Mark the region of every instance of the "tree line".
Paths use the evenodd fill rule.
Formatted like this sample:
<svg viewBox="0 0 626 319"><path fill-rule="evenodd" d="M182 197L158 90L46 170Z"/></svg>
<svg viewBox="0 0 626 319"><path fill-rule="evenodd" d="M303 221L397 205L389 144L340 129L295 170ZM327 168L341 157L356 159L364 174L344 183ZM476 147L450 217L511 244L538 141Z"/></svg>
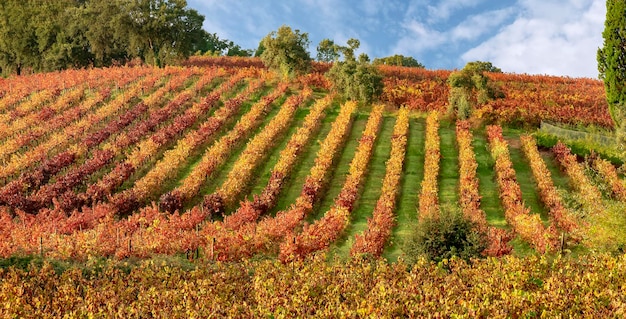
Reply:
<svg viewBox="0 0 626 319"><path fill-rule="evenodd" d="M333 63L326 75L332 84L334 89L347 99L369 103L381 94L383 89L382 77L375 65L391 65L422 68L425 67L412 57L406 57L402 55L397 55L381 58L377 58L372 62L367 54L363 53L356 57L356 51L360 45L360 40L352 38L347 41L347 45L340 45L329 39L322 39L317 47L317 60L321 62ZM261 40L255 54L263 61L264 65L284 77L290 77L304 74L310 71L312 58L307 50L310 44L308 33L283 25L276 31L271 32Z"/></svg>
<svg viewBox="0 0 626 319"><path fill-rule="evenodd" d="M158 66L174 63L194 53L205 53L235 55L251 55L250 51L244 50L231 41L221 39L215 34L211 34L201 28L205 18L195 10L187 8L186 0L4 0L0 2L0 73L5 75L10 74L20 74L25 71L38 72L71 68L108 66L114 64L123 64L134 59L140 59L146 63Z"/></svg>

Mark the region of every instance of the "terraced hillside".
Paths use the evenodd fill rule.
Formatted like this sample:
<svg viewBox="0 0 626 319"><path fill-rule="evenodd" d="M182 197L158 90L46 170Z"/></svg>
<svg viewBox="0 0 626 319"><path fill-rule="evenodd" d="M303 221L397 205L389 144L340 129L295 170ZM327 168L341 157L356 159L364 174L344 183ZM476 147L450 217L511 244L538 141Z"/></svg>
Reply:
<svg viewBox="0 0 626 319"><path fill-rule="evenodd" d="M602 83L592 80L492 74L492 80L505 88L505 97L477 109L480 121L457 123L443 115L447 102L446 72L385 67L386 88L381 102L369 106L341 100L330 92L326 83L319 73L284 82L262 67L242 65L235 60L230 65L153 68L144 67L99 69L22 77L0 81L0 257L33 253L61 259L86 259L90 256L146 257L158 254L185 254L209 259L236 260L262 255L290 262L323 250L341 258L366 253L394 260L403 254L403 245L422 218L439 214L440 207L457 206L487 234L491 244L485 253L496 256L511 253L547 252L599 245L593 239L599 230L593 223L624 203L624 182L615 167L598 158L588 164L578 162L562 143L552 150L539 149L531 135L533 126L541 120L611 126L601 95Z"/></svg>

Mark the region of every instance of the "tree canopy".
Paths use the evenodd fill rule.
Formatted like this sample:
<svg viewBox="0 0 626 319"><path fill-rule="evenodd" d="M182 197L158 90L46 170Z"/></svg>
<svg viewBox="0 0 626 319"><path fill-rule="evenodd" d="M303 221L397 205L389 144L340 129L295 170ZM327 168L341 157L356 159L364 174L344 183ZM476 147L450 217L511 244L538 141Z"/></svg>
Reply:
<svg viewBox="0 0 626 319"><path fill-rule="evenodd" d="M20 73L25 69L36 71L47 71L75 67L98 66L106 66L116 62L123 63L134 58L139 58L147 63L160 66L176 62L198 51L203 53L208 51L231 55L250 55L249 51L243 50L232 42L221 40L215 35L201 29L205 18L195 10L187 8L186 0L63 0L49 1L27 0L5 0L0 2L0 68L5 74Z"/></svg>
<svg viewBox="0 0 626 319"><path fill-rule="evenodd" d="M448 110L449 114L455 113L458 119L466 119L470 117L473 108L495 98L502 97L502 95L493 84L489 82L489 78L483 72L502 72L499 68L493 66L491 62L475 61L473 62L468 62L463 69L451 73L447 81L450 88Z"/></svg>
<svg viewBox="0 0 626 319"><path fill-rule="evenodd" d="M210 33L203 30L203 31L198 42L194 43L196 55L201 54L215 56L251 56L255 51L248 49L243 49L232 41L224 39L220 39L216 33Z"/></svg>
<svg viewBox="0 0 626 319"><path fill-rule="evenodd" d="M286 77L306 73L311 68L311 58L306 48L309 46L310 42L308 37L308 33L301 33L300 30L292 30L290 26L283 25L277 31L273 31L263 38L257 51L261 50L260 57L264 64L269 68Z"/></svg>
<svg viewBox="0 0 626 319"><path fill-rule="evenodd" d="M503 73L501 69L495 66L490 62L480 61L471 61L473 62L468 62L463 69L464 71L474 73L479 73L481 74L485 72L499 73Z"/></svg>
<svg viewBox="0 0 626 319"><path fill-rule="evenodd" d="M376 65L388 65L399 66L410 67L425 68L425 66L419 62L414 58L409 56L405 56L396 54L392 56L374 59L373 64Z"/></svg>
<svg viewBox="0 0 626 319"><path fill-rule="evenodd" d="M379 73L376 67L371 64L369 58L366 54L359 55L358 60L355 56L355 52L358 48L360 44L359 39L349 39L346 46L335 46L336 52L341 52L344 57L343 61L335 61L328 73L328 77L333 84L333 89L341 93L347 99L368 103L381 94L383 88L382 77Z"/></svg>
<svg viewBox="0 0 626 319"><path fill-rule="evenodd" d="M338 60L340 56L339 47L335 44L333 40L328 39L324 39L317 45L317 60L323 62L332 62Z"/></svg>

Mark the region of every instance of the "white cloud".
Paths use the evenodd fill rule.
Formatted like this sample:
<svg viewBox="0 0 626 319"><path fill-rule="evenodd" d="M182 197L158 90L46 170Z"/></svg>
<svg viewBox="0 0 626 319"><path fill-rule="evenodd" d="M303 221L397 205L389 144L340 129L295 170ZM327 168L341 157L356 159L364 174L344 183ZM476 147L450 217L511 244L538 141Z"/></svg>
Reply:
<svg viewBox="0 0 626 319"><path fill-rule="evenodd" d="M460 10L464 8L473 7L477 5L484 0L444 0L442 1L436 1L438 4L433 6L431 5L428 6L428 19L429 23L434 23L441 20L447 20L451 15L453 11Z"/></svg>
<svg viewBox="0 0 626 319"><path fill-rule="evenodd" d="M473 41L499 27L506 19L510 18L514 11L511 7L507 9L495 10L477 14L468 17L457 25L446 30L440 31L426 24L413 19L401 25L406 32L397 42L392 51L394 53L413 55L420 55L426 51L438 49L444 51L446 46L454 46L460 42ZM454 53L449 52L449 55Z"/></svg>
<svg viewBox="0 0 626 319"><path fill-rule="evenodd" d="M596 56L597 48L602 45L602 33L605 11L604 0L578 0L565 3L560 1L526 0L520 3L521 13L514 22L504 28L496 35L466 52L462 56L463 61L483 60L491 62L505 71L520 73L564 75L583 77L597 77Z"/></svg>
<svg viewBox="0 0 626 319"><path fill-rule="evenodd" d="M430 28L426 25L415 20L409 22L404 24L403 27L410 33L400 38L392 51L399 54L412 55L421 53L426 50L436 48L446 41L445 35L435 30Z"/></svg>
<svg viewBox="0 0 626 319"><path fill-rule="evenodd" d="M490 11L468 17L467 19L455 27L450 32L450 38L453 40L474 40L502 24L507 19L513 14L514 10L510 8L505 9Z"/></svg>

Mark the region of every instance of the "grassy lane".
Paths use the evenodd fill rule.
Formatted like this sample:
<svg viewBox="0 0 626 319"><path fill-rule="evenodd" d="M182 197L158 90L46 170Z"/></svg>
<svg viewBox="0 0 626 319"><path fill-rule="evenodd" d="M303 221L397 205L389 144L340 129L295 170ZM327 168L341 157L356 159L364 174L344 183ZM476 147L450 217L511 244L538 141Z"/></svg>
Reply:
<svg viewBox="0 0 626 319"><path fill-rule="evenodd" d="M395 124L396 116L388 116L383 119L381 128L376 141L370 163L368 167L368 172L363 185L363 189L354 209L351 215L351 223L347 228L344 235L338 240L332 249L333 253L343 259L347 259L350 254L350 250L354 241L355 234L363 232L367 227L367 218L370 218L378 200L381 194L383 180L386 172L386 162L389 157L391 150L391 138L393 134L393 128Z"/></svg>
<svg viewBox="0 0 626 319"><path fill-rule="evenodd" d="M459 177L459 172L458 151L456 145L456 138L454 124L446 121L442 121L440 127L439 133L440 137L440 147L441 157L439 179L439 200L440 204L448 204L458 205L458 195L457 193Z"/></svg>
<svg viewBox="0 0 626 319"><path fill-rule="evenodd" d="M516 130L514 131L505 129L503 132L504 137L509 145L509 149L514 169L516 173L516 177L520 186L522 193L522 197L526 206L530 208L532 213L539 214L544 224L549 225L549 217L548 212L541 201L536 182L532 173L532 170L523 153L519 137L520 132Z"/></svg>
<svg viewBox="0 0 626 319"><path fill-rule="evenodd" d="M200 162L206 150L213 145L213 141L217 141L234 128L237 123L245 114L251 110L252 106L264 96L270 93L275 87L265 87L260 95L255 95L253 99L243 103L237 115L228 120L225 124L223 129L218 131L214 138L208 143L205 143L202 147L198 148L198 152L189 157L188 161L189 165L182 169L176 180L176 185L172 186L173 187L180 185L180 182L186 178L190 173ZM277 109L284 103L289 96L288 92L275 100L270 106L273 111L277 113Z"/></svg>
<svg viewBox="0 0 626 319"><path fill-rule="evenodd" d="M166 151L176 146L177 141L191 131L196 129L205 121L212 116L215 111L224 105L221 101L206 114L201 115L195 123L180 133L178 137L167 143L156 152L155 156L151 157L145 164L138 168L128 180L122 185L118 191L124 190L133 187L135 183L147 174L163 156ZM260 89L258 93L252 95L250 99L242 104L238 113L232 118L237 118L249 110L252 104L268 93L271 88L267 86ZM161 123L156 131L171 124L179 116L180 116L195 103L201 100L202 96L196 95L192 101L188 101L184 111L170 117L165 123ZM236 121L231 118L226 124L222 130L218 131L211 140L217 138L226 131L230 130L234 125ZM235 95L245 88L245 84L239 84L228 94ZM168 190L174 186L168 182L163 186L162 190ZM188 169L189 165L183 165L181 170L188 173ZM191 157L192 161L188 161L192 166L195 161ZM177 179L172 180L177 182Z"/></svg>
<svg viewBox="0 0 626 319"><path fill-rule="evenodd" d="M390 241L389 246L384 250L383 255L388 261L396 261L402 253L402 247L404 242L410 235L418 220L417 207L418 195L420 188L420 183L423 178L424 152L424 143L425 121L423 118L413 119L410 120L406 155L401 183L401 189L398 198L398 205L396 211L396 223Z"/></svg>
<svg viewBox="0 0 626 319"><path fill-rule="evenodd" d="M493 226L505 228L509 228L506 222L498 194L499 193L495 179L494 162L489 151L488 144L484 130L473 132L474 139L472 143L478 165L477 171L477 175L479 179L479 189L481 197L481 209L485 212L488 223Z"/></svg>
<svg viewBox="0 0 626 319"><path fill-rule="evenodd" d="M239 206L239 202L245 198L253 199L252 194L260 194L265 187L270 178L271 172L274 166L278 161L281 152L286 146L294 132L301 126L304 119L306 117L310 110L309 108L299 108L295 113L290 127L285 130L285 132L278 137L278 141L275 141L276 145L264 154L264 158L251 177L247 185L247 189L243 191L239 198L236 199L234 207L228 208L225 214L229 214L235 211ZM312 103L306 103L310 106Z"/></svg>
<svg viewBox="0 0 626 319"><path fill-rule="evenodd" d="M257 178L251 181L252 186L247 197L252 201L252 194L260 194L261 192L266 186L271 174L271 172L278 160L281 152L287 145L292 136L301 125L304 119L308 114L310 110L309 108L299 108L295 114L293 123L285 133L281 141L271 149L271 152L264 162L259 168Z"/></svg>
<svg viewBox="0 0 626 319"><path fill-rule="evenodd" d="M320 129L317 135L313 135L310 142L307 144L307 148L303 153L300 160L296 164L289 179L284 185L284 189L278 199L275 208L270 211L272 215L281 210L287 209L296 199L301 193L304 182L315 162L314 162L321 143L327 136L331 128L332 124L335 120L338 114L339 108L339 104L333 102L333 106L327 110L327 114L324 118Z"/></svg>
<svg viewBox="0 0 626 319"><path fill-rule="evenodd" d="M239 143L230 153L227 161L220 167L218 167L212 175L196 195L185 205L185 209L202 203L204 195L210 194L216 190L226 179L231 169L234 165L237 159L246 147L247 142L263 129L279 111L282 104L286 99L280 98L278 102L274 102L270 111L262 121L260 125L254 129L252 131L247 138ZM177 184L187 176L193 167L188 167L180 174L176 184ZM202 149L199 155L195 160L193 166L195 166L202 157L206 149ZM245 112L240 112L240 116L237 120L250 109L252 102L246 108ZM233 121L232 125L229 125L227 132L233 128L237 121ZM218 140L222 136L218 136L215 140Z"/></svg>
<svg viewBox="0 0 626 319"><path fill-rule="evenodd" d="M349 170L349 165L355 154L358 143L367 122L370 113L357 113L352 126L351 130L341 154L337 161L326 192L320 199L319 203L312 213L307 217L307 221L311 223L320 218L328 211L333 204L335 199L339 193L348 174Z"/></svg>
<svg viewBox="0 0 626 319"><path fill-rule="evenodd" d="M545 163L549 170L554 184L557 188L566 190L571 192L573 189L570 184L569 178L568 178L566 173L560 170L556 159L553 153L549 150L544 150L540 149L540 153Z"/></svg>
<svg viewBox="0 0 626 319"><path fill-rule="evenodd" d="M128 150L115 157L115 159L103 169L96 173L91 175L86 181L86 182L78 188L80 192L85 192L88 186L89 185L97 182L104 176L110 172L112 168L116 166L120 162L126 160L126 156L132 152ZM198 77L192 77L186 81L183 85L176 90L166 93L159 102L159 108L165 107L176 96L181 92L196 84ZM167 120L160 123L154 131L159 130L157 129L171 123L173 119L187 110L187 108L192 106L192 103L186 103L174 112L172 114ZM218 81L215 79L201 90L196 96L204 96L217 85ZM150 118L150 114L143 114L130 126L125 130L128 131L133 130L135 125ZM215 109L211 109L211 115L214 110Z"/></svg>
<svg viewBox="0 0 626 319"><path fill-rule="evenodd" d="M265 86L260 93L254 95L250 100L243 103L236 115L227 120L222 129L217 131L212 137L205 141L190 154L184 166L178 172L177 177L165 183L164 189L163 193L168 192L179 186L181 182L190 174L194 167L198 165L203 156L204 152L223 136L227 134L234 127L241 117L251 110L252 106L256 103L263 97L270 93L274 88L270 86ZM283 95L272 104L272 106L280 105L287 97ZM194 128L200 127L201 123L195 123ZM213 112L220 107L212 109Z"/></svg>

